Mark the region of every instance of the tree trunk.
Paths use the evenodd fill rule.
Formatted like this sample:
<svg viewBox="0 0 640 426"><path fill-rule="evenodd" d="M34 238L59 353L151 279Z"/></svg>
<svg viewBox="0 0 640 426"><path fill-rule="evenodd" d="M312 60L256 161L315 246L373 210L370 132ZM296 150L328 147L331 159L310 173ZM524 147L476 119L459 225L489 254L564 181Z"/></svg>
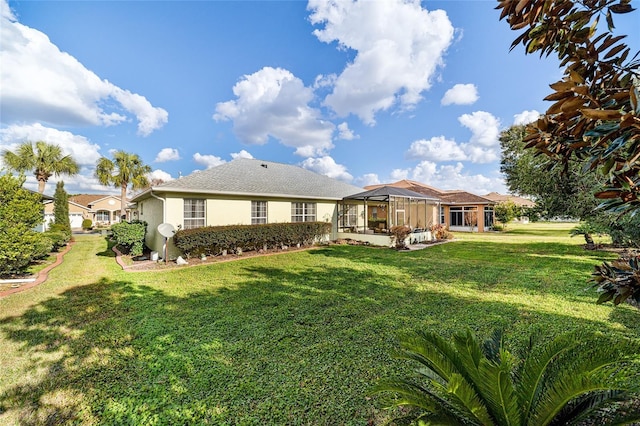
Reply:
<svg viewBox="0 0 640 426"><path fill-rule="evenodd" d="M595 245L594 241L592 237L589 233L584 233L584 237L586 244L586 248L591 250L594 249L595 249Z"/></svg>
<svg viewBox="0 0 640 426"><path fill-rule="evenodd" d="M125 216L126 216L126 196L127 186L129 185L122 185L121 188L121 204L120 217L120 221L123 221Z"/></svg>
<svg viewBox="0 0 640 426"><path fill-rule="evenodd" d="M44 180L38 180L38 192L41 194L43 194L45 187L46 181Z"/></svg>

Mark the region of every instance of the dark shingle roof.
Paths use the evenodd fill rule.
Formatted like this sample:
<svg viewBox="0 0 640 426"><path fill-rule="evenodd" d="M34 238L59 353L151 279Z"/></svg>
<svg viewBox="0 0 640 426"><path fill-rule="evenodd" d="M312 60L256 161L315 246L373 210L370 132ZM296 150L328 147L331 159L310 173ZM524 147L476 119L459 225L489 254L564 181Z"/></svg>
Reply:
<svg viewBox="0 0 640 426"><path fill-rule="evenodd" d="M296 166L253 159L246 159L240 158L213 168L193 173L179 179L170 181L152 188L153 192L177 192L215 194L229 194L280 197L293 197L311 199L332 199L339 200L346 196L363 191L360 188Z"/></svg>
<svg viewBox="0 0 640 426"><path fill-rule="evenodd" d="M361 200L366 200L387 201L391 196L395 197L399 197L423 199L433 201L439 201L439 198L430 197L423 194L406 189L390 186L382 186L363 192L345 197L346 199Z"/></svg>

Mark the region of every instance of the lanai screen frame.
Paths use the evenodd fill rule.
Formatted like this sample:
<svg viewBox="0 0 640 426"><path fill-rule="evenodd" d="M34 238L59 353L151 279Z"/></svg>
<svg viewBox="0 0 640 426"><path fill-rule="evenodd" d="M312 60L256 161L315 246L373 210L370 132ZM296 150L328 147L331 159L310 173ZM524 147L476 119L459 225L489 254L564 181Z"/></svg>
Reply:
<svg viewBox="0 0 640 426"><path fill-rule="evenodd" d="M389 229L398 224L398 211L404 211L404 223L414 230L421 229L429 230L430 225L438 224L440 220L439 209L441 200L412 191L400 188L386 186L345 197L338 204L338 230L342 232L354 232L353 226L346 227L342 226L342 214L344 210L344 205L364 205L364 216L363 225L360 227L360 215L357 216L357 222L355 232L364 233L369 229L369 222L368 211L371 204L385 204L387 213L386 228L381 229L379 233L389 233ZM429 214L429 205L437 207ZM363 204L353 203L360 200ZM411 213L415 207L415 214ZM421 205L423 211L420 215Z"/></svg>

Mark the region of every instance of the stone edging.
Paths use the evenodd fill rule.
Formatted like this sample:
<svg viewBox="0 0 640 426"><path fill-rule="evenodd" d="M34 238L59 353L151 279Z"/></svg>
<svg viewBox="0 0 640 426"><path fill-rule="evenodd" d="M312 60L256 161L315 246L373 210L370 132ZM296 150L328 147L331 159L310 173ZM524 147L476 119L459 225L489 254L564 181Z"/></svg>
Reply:
<svg viewBox="0 0 640 426"><path fill-rule="evenodd" d="M65 254L69 252L75 242L70 241L65 248L65 249L57 253L55 262L49 265L42 270L38 272L36 279L32 282L19 286L21 287L11 288L0 292L0 298L32 288L41 284L46 281L49 272L54 268L62 263Z"/></svg>

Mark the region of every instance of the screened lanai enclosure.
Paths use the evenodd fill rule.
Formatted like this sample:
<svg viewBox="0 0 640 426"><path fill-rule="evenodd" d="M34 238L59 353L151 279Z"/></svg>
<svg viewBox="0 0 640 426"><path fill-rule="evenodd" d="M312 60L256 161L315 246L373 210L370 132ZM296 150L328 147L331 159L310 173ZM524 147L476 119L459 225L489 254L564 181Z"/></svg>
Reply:
<svg viewBox="0 0 640 426"><path fill-rule="evenodd" d="M409 237L409 243L431 240L430 226L439 223L439 210L440 200L406 189L388 186L385 186L346 197L338 205L338 232L340 237L356 239L378 245L387 245L390 240L390 229L395 226L409 226L413 232Z"/></svg>

